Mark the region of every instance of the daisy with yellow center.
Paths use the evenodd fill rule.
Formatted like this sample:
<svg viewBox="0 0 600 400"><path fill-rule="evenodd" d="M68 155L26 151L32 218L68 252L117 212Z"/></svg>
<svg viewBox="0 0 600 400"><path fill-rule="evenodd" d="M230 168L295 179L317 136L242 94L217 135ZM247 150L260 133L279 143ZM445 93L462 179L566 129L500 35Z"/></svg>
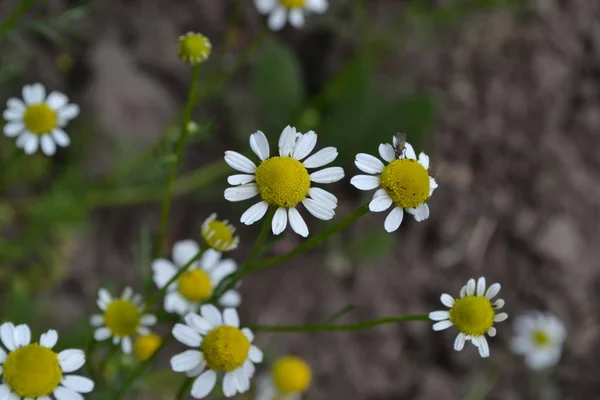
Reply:
<svg viewBox="0 0 600 400"><path fill-rule="evenodd" d="M497 283L492 284L486 289L486 281L484 277L480 277L476 283L474 279L470 279L460 292L460 298L456 299L447 294L441 294L441 303L450 308L450 311L434 311L429 314L430 319L438 322L432 326L435 331L444 330L454 325L459 331L454 343L454 348L457 352L462 350L466 341L470 340L478 349L481 357L489 357L489 347L485 336L486 332L490 337L496 336L496 329L493 324L507 319L507 313L497 313L504 305L504 300L500 299L492 302L493 298L499 293L501 286Z"/></svg>
<svg viewBox="0 0 600 400"><path fill-rule="evenodd" d="M276 31L281 30L285 25L288 20L293 27L300 28L304 26L305 22L305 14L310 12L319 13L324 13L328 7L328 0L254 0L257 9L260 14L269 15L268 20L268 25L271 30Z"/></svg>
<svg viewBox="0 0 600 400"><path fill-rule="evenodd" d="M172 369L176 372L185 372L187 376L196 378L192 386L191 395L195 398L207 397L216 385L217 375L223 373L222 392L227 397L231 397L238 393L245 393L250 388L250 380L253 376L255 371L254 363L262 363L263 355L261 350L252 344L254 336L250 329L246 328L240 329L239 316L234 308L226 308L221 315L217 308L212 305L202 305L201 310L201 315L190 313L185 316L185 324L176 324L172 332L174 337L182 343L192 348L175 356L171 360Z"/></svg>
<svg viewBox="0 0 600 400"><path fill-rule="evenodd" d="M25 399L50 400L52 395L58 400L65 400L82 399L81 393L90 393L94 387L94 382L83 376L68 374L81 368L85 362L85 355L82 350L74 349L64 350L58 353L52 350L58 339L58 333L54 330L49 330L40 337L39 343L31 343L31 331L27 325L19 325L15 326L11 323L3 323L0 327L0 338L4 347L8 352L0 347L0 373L4 382L0 385L0 399L15 400Z"/></svg>
<svg viewBox="0 0 600 400"><path fill-rule="evenodd" d="M256 400L299 400L301 396L309 387L312 380L312 373L310 368L304 360L295 356L283 356L276 361L272 367L269 375L262 378L257 387Z"/></svg>
<svg viewBox="0 0 600 400"><path fill-rule="evenodd" d="M149 334L137 336L134 341L134 353L137 359L141 361L145 361L151 357L161 345L162 341L161 337L154 333L149 333Z"/></svg>
<svg viewBox="0 0 600 400"><path fill-rule="evenodd" d="M212 47L210 40L205 36L201 34L192 32L188 32L188 33L179 37L179 45L178 52L181 59L192 65L198 64L206 60L210 55Z"/></svg>
<svg viewBox="0 0 600 400"><path fill-rule="evenodd" d="M50 156L54 154L57 146L65 147L70 144L70 137L63 131L68 122L79 115L79 107L75 104L70 104L67 96L57 91L53 91L47 97L45 88L41 83L25 85L22 90L23 100L11 97L7 102L7 108L2 115L7 122L3 130L5 135L9 137L16 137L16 146L23 149L26 154L34 154L40 147L44 154Z"/></svg>
<svg viewBox="0 0 600 400"><path fill-rule="evenodd" d="M529 315L519 316L515 321L515 335L511 342L511 349L513 353L524 356L526 365L533 370L538 370L550 367L557 364L560 358L564 341L566 337L566 331L563 323L554 315L547 313L536 312Z"/></svg>
<svg viewBox="0 0 600 400"><path fill-rule="evenodd" d="M371 190L379 187L369 205L369 209L373 212L382 212L393 206L392 210L386 218L384 225L386 232L392 232L397 230L403 219L404 211L413 215L416 221L423 221L429 217L429 208L427 202L434 190L438 186L434 178L429 175L429 157L424 153L420 153L418 159L413 148L409 143L405 143L403 151L399 152L395 150L398 146L397 137L393 136L393 144L380 144L379 153L382 159L389 163L385 166L379 159L371 155L363 153L357 154L355 164L358 168L369 175L356 175L351 180L351 184L361 190Z"/></svg>
<svg viewBox="0 0 600 400"><path fill-rule="evenodd" d="M169 285L164 300L164 308L167 312L181 315L198 311L200 305L204 303L211 297L216 286L227 276L237 270L237 264L231 259L222 259L221 253L212 249L207 249L202 255L199 260L194 262L176 281ZM185 240L174 243L172 253L173 261L161 258L152 262L153 280L159 289L165 286L178 272L182 268L200 252L200 246L194 240ZM236 290L232 289L223 294L217 301L222 307L237 307L241 302L241 296Z"/></svg>
<svg viewBox="0 0 600 400"><path fill-rule="evenodd" d="M213 213L203 222L201 229L201 235L207 245L211 248L221 252L231 251L237 248L239 244L239 236L235 235L235 227L226 220L217 220L217 214Z"/></svg>
<svg viewBox="0 0 600 400"><path fill-rule="evenodd" d="M146 335L150 333L149 327L155 324L157 320L155 316L150 314L143 314L144 307L142 303L142 299L140 295L134 295L133 290L128 286L123 292L121 298L113 298L107 290L103 288L99 290L99 294L97 302L98 307L103 311L103 315L93 315L91 318L91 325L97 328L94 333L94 339L98 341L102 341L112 337L115 345L120 343L122 350L125 354L131 354L133 345L132 338L136 335Z"/></svg>
<svg viewBox="0 0 600 400"><path fill-rule="evenodd" d="M295 128L288 126L281 133L279 141L279 155L270 157L269 144L263 132L258 131L250 136L250 146L261 161L258 166L248 158L234 151L226 151L225 160L231 167L241 172L228 178L228 183L235 186L225 190L225 199L234 202L249 199L257 195L261 196L261 201L250 207L241 217L241 222L250 225L264 217L269 207L276 207L277 209L272 220L272 233L277 235L284 231L288 223L295 232L304 237L308 236L308 227L296 208L301 202L311 214L322 221L333 218L338 199L332 194L320 188L311 187L311 183L332 183L340 180L345 176L342 167L329 167L310 173L308 169L321 167L334 161L338 153L334 147L327 147L306 158L316 146L317 136L312 130L305 134L297 132Z"/></svg>

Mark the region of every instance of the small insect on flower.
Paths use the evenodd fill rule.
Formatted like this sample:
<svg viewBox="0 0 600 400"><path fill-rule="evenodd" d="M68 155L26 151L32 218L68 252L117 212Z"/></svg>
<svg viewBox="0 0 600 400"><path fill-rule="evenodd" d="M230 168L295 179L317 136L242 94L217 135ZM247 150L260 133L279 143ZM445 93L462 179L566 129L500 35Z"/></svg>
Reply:
<svg viewBox="0 0 600 400"><path fill-rule="evenodd" d="M188 32L188 33L179 37L179 57L183 60L192 65L200 64L208 58L211 52L212 46L210 40L205 36L201 34L192 32Z"/></svg>
<svg viewBox="0 0 600 400"><path fill-rule="evenodd" d="M174 372L185 372L187 376L195 378L190 394L195 398L204 398L212 391L216 384L218 374L223 374L222 390L225 397L231 397L238 393L245 393L250 387L250 380L253 376L255 371L254 363L261 363L264 355L260 349L252 344L254 336L251 330L247 328L240 329L239 317L235 309L229 308L220 313L218 309L212 305L202 305L201 310L201 315L190 313L185 316L185 324L176 324L172 331L173 335L178 341L192 348L175 356L171 360L171 366Z"/></svg>
<svg viewBox="0 0 600 400"><path fill-rule="evenodd" d="M526 365L533 370L538 370L550 367L556 365L560 358L564 341L566 337L566 331L564 325L559 318L554 315L547 313L536 312L528 315L523 315L516 318L514 326L515 330L515 335L511 342L511 349L513 353L524 356Z"/></svg>
<svg viewBox="0 0 600 400"><path fill-rule="evenodd" d="M406 148L407 140L407 135L404 133L397 133L393 138L393 145L396 156L399 159L404 157L404 153Z"/></svg>
<svg viewBox="0 0 600 400"><path fill-rule="evenodd" d="M282 356L273 365L269 374L262 377L257 385L256 400L299 400L304 392L308 389L312 380L312 372L308 364L301 358L294 356Z"/></svg>
<svg viewBox="0 0 600 400"><path fill-rule="evenodd" d="M29 399L50 400L52 395L58 400L82 399L81 393L90 393L94 387L94 382L86 377L68 374L81 368L85 362L85 355L82 350L74 349L69 349L56 353L53 349L59 339L56 330L49 330L40 337L39 343L31 343L31 331L27 325L17 325L7 322L0 325L0 338L4 347L8 352L0 347L0 374L2 374L3 382L0 386L0 399L13 400Z"/></svg>
<svg viewBox="0 0 600 400"><path fill-rule="evenodd" d="M133 293L132 288L126 287L120 298L113 298L107 290L103 288L99 289L99 294L97 302L98 307L103 311L102 315L93 315L90 321L92 326L97 328L94 333L94 339L98 341L102 341L112 337L115 345L120 343L122 350L125 354L131 354L133 345L132 338L136 335L146 335L150 333L149 327L155 324L157 320L155 316L150 314L143 314L144 307L141 296Z"/></svg>
<svg viewBox="0 0 600 400"><path fill-rule="evenodd" d="M202 225L201 232L202 237L208 246L218 251L223 252L234 250L239 246L239 236L235 235L236 228L226 220L217 220L217 214L213 213L206 219Z"/></svg>
<svg viewBox="0 0 600 400"><path fill-rule="evenodd" d="M489 357L490 352L488 344L484 334L488 334L491 338L496 335L496 329L493 324L507 319L507 314L495 312L504 306L504 300L498 299L492 303L492 299L499 293L501 287L499 283L495 283L486 288L486 281L484 277L480 277L476 283L474 279L470 279L460 292L460 297L456 299L447 294L441 294L441 303L450 308L450 311L436 311L429 313L429 318L434 321L438 321L433 326L433 330L438 331L454 326L460 331L454 343L454 348L457 352L462 350L466 341L470 340L478 349L481 357Z"/></svg>
<svg viewBox="0 0 600 400"><path fill-rule="evenodd" d="M2 115L7 122L4 128L4 134L9 137L16 137L16 147L23 149L26 154L34 154L40 148L45 155L52 156L56 151L56 146L67 147L70 143L70 137L63 131L68 122L78 116L80 111L76 104L69 104L68 96L55 90L47 96L45 88L41 83L25 85L22 91L23 100L11 97L7 102L7 108Z"/></svg>
<svg viewBox="0 0 600 400"><path fill-rule="evenodd" d="M170 313L176 313L183 316L189 312L196 312L203 303L210 299L216 286L227 276L237 270L237 265L233 259L222 259L221 253L212 249L207 249L198 260L192 263L187 270L182 274L168 287L164 300L164 310ZM184 240L175 243L172 252L173 261L162 258L154 260L152 264L153 280L159 289L163 288L179 271L200 253L200 246L194 240ZM231 289L223 294L218 300L219 305L226 307L237 307L241 302L241 297L238 291ZM216 234L210 238L216 238Z"/></svg>
<svg viewBox="0 0 600 400"><path fill-rule="evenodd" d="M260 14L269 15L268 21L268 25L271 30L277 31L283 28L288 20L293 27L300 28L304 26L305 22L305 14L310 12L319 13L324 13L328 7L328 0L254 0L257 9Z"/></svg>

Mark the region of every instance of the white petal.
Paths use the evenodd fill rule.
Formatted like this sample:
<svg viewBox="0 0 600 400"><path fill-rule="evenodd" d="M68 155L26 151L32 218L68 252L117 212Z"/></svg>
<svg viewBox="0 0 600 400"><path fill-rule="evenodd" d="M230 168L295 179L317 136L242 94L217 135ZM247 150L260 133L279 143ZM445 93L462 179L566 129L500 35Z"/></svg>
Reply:
<svg viewBox="0 0 600 400"><path fill-rule="evenodd" d="M31 343L31 331L29 327L25 324L20 324L15 327L13 335L14 335L14 343L17 348L25 346Z"/></svg>
<svg viewBox="0 0 600 400"><path fill-rule="evenodd" d="M255 370L254 364L248 359L244 362L243 367L243 368L248 378L250 379L254 376Z"/></svg>
<svg viewBox="0 0 600 400"><path fill-rule="evenodd" d="M296 8L289 11L289 20L291 25L297 28L299 28L303 27L305 22L304 13L302 9L301 9Z"/></svg>
<svg viewBox="0 0 600 400"><path fill-rule="evenodd" d="M46 94L45 87L40 83L35 83L31 85L26 85L23 89L23 98L27 104L38 104L44 102Z"/></svg>
<svg viewBox="0 0 600 400"><path fill-rule="evenodd" d="M429 313L429 319L435 321L440 321L447 320L451 317L449 311L434 311Z"/></svg>
<svg viewBox="0 0 600 400"><path fill-rule="evenodd" d="M195 313L189 313L185 315L184 319L187 325L191 328L197 332L202 335L206 335L213 327L207 320Z"/></svg>
<svg viewBox="0 0 600 400"><path fill-rule="evenodd" d="M157 321L157 317L154 315L150 314L146 314L142 316L140 320L140 323L145 326L150 326L155 325Z"/></svg>
<svg viewBox="0 0 600 400"><path fill-rule="evenodd" d="M280 136L278 144L280 156L290 156L292 153L296 144L298 134L297 133L296 128L292 127L288 125L282 132ZM277 10L272 13L270 19L277 11Z"/></svg>
<svg viewBox="0 0 600 400"><path fill-rule="evenodd" d="M5 361L7 357L7 354L5 350L0 347L0 364L3 364ZM0 375L2 374L0 371Z"/></svg>
<svg viewBox="0 0 600 400"><path fill-rule="evenodd" d="M175 264L180 267L184 266L191 261L194 257L198 255L200 251L200 247L198 243L193 240L189 239L176 242L173 247L172 254L173 260Z"/></svg>
<svg viewBox="0 0 600 400"><path fill-rule="evenodd" d="M255 180L255 176L250 174L234 174L236 175L232 175L227 178L227 182L231 185L235 186L244 184L249 183Z"/></svg>
<svg viewBox="0 0 600 400"><path fill-rule="evenodd" d="M250 225L254 223L263 218L268 209L268 204L264 201L260 201L249 208L243 213L240 219L241 222L246 225Z"/></svg>
<svg viewBox="0 0 600 400"><path fill-rule="evenodd" d="M495 301L494 304L493 303L495 309L500 309L505 305L505 301L503 299L499 299Z"/></svg>
<svg viewBox="0 0 600 400"><path fill-rule="evenodd" d="M67 121L75 118L79 115L80 111L80 109L78 105L74 104L70 104L68 105L63 107L58 111L58 115L59 119L63 121Z"/></svg>
<svg viewBox="0 0 600 400"><path fill-rule="evenodd" d="M23 149L26 154L30 155L36 152L38 148L39 144L39 136L31 133L23 133L19 138L23 138Z"/></svg>
<svg viewBox="0 0 600 400"><path fill-rule="evenodd" d="M199 376L195 380L192 387L191 393L194 398L202 398L207 396L213 389L216 383L217 377L217 373L211 370L207 370Z"/></svg>
<svg viewBox="0 0 600 400"><path fill-rule="evenodd" d="M16 98L9 98L7 101L7 108L12 109L18 110L19 111L24 112L26 107L25 103L20 99Z"/></svg>
<svg viewBox="0 0 600 400"><path fill-rule="evenodd" d="M494 320L494 322L500 322L505 321L508 317L507 313L506 313L502 312L504 313L499 313L495 315Z"/></svg>
<svg viewBox="0 0 600 400"><path fill-rule="evenodd" d="M424 153L422 152L419 154L418 161L425 169L429 169L430 162L429 157Z"/></svg>
<svg viewBox="0 0 600 400"><path fill-rule="evenodd" d="M292 153L292 157L300 161L307 157L314 149L316 145L317 139L317 134L313 131L309 131L298 138L297 142Z"/></svg>
<svg viewBox="0 0 600 400"><path fill-rule="evenodd" d="M4 126L3 131L6 137L15 137L25 129L24 124L21 122L9 122Z"/></svg>
<svg viewBox="0 0 600 400"><path fill-rule="evenodd" d="M67 147L70 143L70 139L69 137L64 130L59 128L56 128L52 130L51 134L53 138L57 145L63 147Z"/></svg>
<svg viewBox="0 0 600 400"><path fill-rule="evenodd" d="M220 252L213 249L207 249L201 257L198 263L202 268L208 271L215 267L220 261L222 256Z"/></svg>
<svg viewBox="0 0 600 400"><path fill-rule="evenodd" d="M303 237L307 237L309 232L308 228L303 218L295 208L288 208L288 216L289 222L293 230L298 234Z"/></svg>
<svg viewBox="0 0 600 400"><path fill-rule="evenodd" d="M46 104L51 108L56 111L67 104L68 102L68 97L64 94L60 92L56 91L52 91L48 96L46 100Z"/></svg>
<svg viewBox="0 0 600 400"><path fill-rule="evenodd" d="M268 25L271 30L275 31L279 31L284 27L287 17L287 13L285 8L279 6L273 10L269 16L268 21Z"/></svg>
<svg viewBox="0 0 600 400"><path fill-rule="evenodd" d="M499 292L501 288L501 286L499 283L495 283L491 285L490 285L487 290L485 294L485 297L489 300L490 300L496 296Z"/></svg>
<svg viewBox="0 0 600 400"><path fill-rule="evenodd" d="M270 154L269 144L267 139L263 132L260 130L250 136L250 146L253 151L259 158L262 161L269 158Z"/></svg>
<svg viewBox="0 0 600 400"><path fill-rule="evenodd" d="M238 307L241 303L241 296L238 291L233 290L229 290L223 294L219 300L219 304L223 307Z"/></svg>
<svg viewBox="0 0 600 400"><path fill-rule="evenodd" d="M55 154L56 150L56 145L50 134L45 134L41 136L40 142L40 146L43 153L49 156L51 156Z"/></svg>
<svg viewBox="0 0 600 400"><path fill-rule="evenodd" d="M246 200L255 196L258 194L258 189L255 183L249 183L243 185L227 188L224 193L225 199L229 201L234 202Z"/></svg>
<svg viewBox="0 0 600 400"><path fill-rule="evenodd" d="M220 283L222 279L237 270L237 265L234 260L230 259L226 259L221 262L214 268L210 272L210 274L214 284Z"/></svg>
<svg viewBox="0 0 600 400"><path fill-rule="evenodd" d="M311 187L308 192L309 196L313 199L334 210L337 206L338 201L335 195L334 195L329 192L317 187Z"/></svg>
<svg viewBox="0 0 600 400"><path fill-rule="evenodd" d="M231 372L226 372L224 376L222 386L223 394L227 397L231 397L235 395L237 391L237 386L235 380L234 374Z"/></svg>
<svg viewBox="0 0 600 400"><path fill-rule="evenodd" d="M380 189L375 192L373 197L370 203L369 202L369 207L370 211L375 212L381 212L386 210L392 205L393 201L389 196L385 190L386 189Z"/></svg>
<svg viewBox="0 0 600 400"><path fill-rule="evenodd" d="M131 354L133 345L132 346L132 341L131 337L126 336L128 337L123 337L121 344L121 347L124 354ZM138 331L139 333L139 328Z"/></svg>
<svg viewBox="0 0 600 400"><path fill-rule="evenodd" d="M496 335L497 331L495 327L490 327L487 332L487 334L491 337L497 336Z"/></svg>
<svg viewBox="0 0 600 400"><path fill-rule="evenodd" d="M418 222L424 221L425 220L429 217L430 213L429 207L428 207L427 203L424 203L419 206L415 208L407 208L406 211L414 216L414 219Z"/></svg>
<svg viewBox="0 0 600 400"><path fill-rule="evenodd" d="M479 353L482 358L486 358L490 355L488 342L487 342L486 338L482 335L477 338L477 342L476 346L478 347ZM475 341L476 337L471 340L475 343Z"/></svg>
<svg viewBox="0 0 600 400"><path fill-rule="evenodd" d="M438 186L438 185L435 179L431 177L429 177L430 183L430 191L429 195L431 196L433 192Z"/></svg>
<svg viewBox="0 0 600 400"><path fill-rule="evenodd" d="M221 314L217 308L211 304L207 304L202 306L200 310L202 317L208 321L213 327L221 326L223 323Z"/></svg>
<svg viewBox="0 0 600 400"><path fill-rule="evenodd" d="M105 303L108 303L112 301L112 297L108 291L108 290L104 288L100 288L98 292L98 294L99 300L100 300Z"/></svg>
<svg viewBox="0 0 600 400"><path fill-rule="evenodd" d="M6 396L8 396L11 392L11 391L10 387L6 384L0 384L0 399L6 400Z"/></svg>
<svg viewBox="0 0 600 400"><path fill-rule="evenodd" d="M475 292L476 284L474 279L469 279L466 286L466 294L469 296L471 296L475 294Z"/></svg>
<svg viewBox="0 0 600 400"><path fill-rule="evenodd" d="M202 353L197 350L187 350L183 352L178 354L171 358L170 362L172 370L175 372L183 372L194 369L200 364L203 359Z"/></svg>
<svg viewBox="0 0 600 400"><path fill-rule="evenodd" d="M360 153L356 155L355 161L355 165L362 171L371 174L376 174L381 172L384 168L384 164L380 160L373 156L369 154L364 153Z"/></svg>
<svg viewBox="0 0 600 400"><path fill-rule="evenodd" d="M390 213L389 213L384 222L384 227L387 232L393 232L397 230L401 224L403 219L404 214L404 210L399 207L394 207ZM387 205L386 209L389 207Z"/></svg>
<svg viewBox="0 0 600 400"><path fill-rule="evenodd" d="M92 391L94 387L94 382L90 379L82 376L74 375L68 375L63 378L61 383L66 387L74 391L81 393L88 393Z"/></svg>
<svg viewBox="0 0 600 400"><path fill-rule="evenodd" d="M476 292L477 296L484 296L486 287L486 281L484 277L480 277L477 282L477 287Z"/></svg>
<svg viewBox="0 0 600 400"><path fill-rule="evenodd" d="M94 333L94 339L98 341L102 341L107 339L112 335L111 330L107 327L103 327L96 329Z"/></svg>
<svg viewBox="0 0 600 400"><path fill-rule="evenodd" d="M460 351L464 348L465 342L465 338L466 336L462 332L458 334L454 342L454 348L456 351Z"/></svg>
<svg viewBox="0 0 600 400"><path fill-rule="evenodd" d="M328 1L326 0L307 0L306 3L306 7L312 11L316 13L323 13L327 10L328 6Z"/></svg>
<svg viewBox="0 0 600 400"><path fill-rule="evenodd" d="M311 173L310 176L311 181L318 183L331 183L336 182L340 180L344 177L344 173L343 168L339 167L330 167Z"/></svg>
<svg viewBox="0 0 600 400"><path fill-rule="evenodd" d="M23 116L24 115L23 111L12 108L8 108L10 109L6 109L3 113L3 118L7 121L9 121L22 122Z"/></svg>
<svg viewBox="0 0 600 400"><path fill-rule="evenodd" d="M249 377L247 376L243 366L242 366L231 372L234 377L234 381L236 382L237 391L240 393L244 393L245 392L250 388L250 384Z"/></svg>
<svg viewBox="0 0 600 400"><path fill-rule="evenodd" d="M444 330L452 326L453 325L451 321L449 320L445 320L438 322L433 325L433 330L438 331Z"/></svg>
<svg viewBox="0 0 600 400"><path fill-rule="evenodd" d="M276 211L273 217L271 225L272 225L272 231L274 235L279 235L287 226L287 212L285 208L281 207L276 210Z"/></svg>
<svg viewBox="0 0 600 400"><path fill-rule="evenodd" d="M248 328L244 328L241 330L243 334L247 337L250 342L253 342L254 338L254 335L252 331Z"/></svg>
<svg viewBox="0 0 600 400"><path fill-rule="evenodd" d="M121 299L128 300L128 301L131 300L134 294L134 292L132 288L128 286L124 288L124 289L121 296Z"/></svg>
<svg viewBox="0 0 600 400"><path fill-rule="evenodd" d="M442 294L440 298L442 304L450 308L454 306L455 302L455 299L451 296L448 294Z"/></svg>
<svg viewBox="0 0 600 400"><path fill-rule="evenodd" d="M330 163L336 159L338 155L337 149L334 147L325 147L306 159L302 164L307 168L317 168L321 167Z"/></svg>
<svg viewBox="0 0 600 400"><path fill-rule="evenodd" d="M180 315L184 315L189 312L192 307L190 303L177 292L168 293L165 297L164 302L164 308L166 312L172 313L176 313Z"/></svg>
<svg viewBox="0 0 600 400"><path fill-rule="evenodd" d="M416 159L416 154L414 150L413 146L408 143L405 143L405 147L404 156L409 159Z"/></svg>
<svg viewBox="0 0 600 400"><path fill-rule="evenodd" d="M139 335L148 335L152 332L151 331L148 327L144 326L138 326L137 330L136 328L136 333Z"/></svg>
<svg viewBox="0 0 600 400"><path fill-rule="evenodd" d="M335 214L334 209L329 207L328 206L313 199L305 198L302 202L306 208L310 213L317 218L323 220L329 220L333 218Z"/></svg>
<svg viewBox="0 0 600 400"><path fill-rule="evenodd" d="M51 349L56 345L58 338L58 336L57 331L50 329L45 333L41 335L40 340L40 345L45 347Z"/></svg>
<svg viewBox="0 0 600 400"><path fill-rule="evenodd" d="M201 361L195 368L185 371L186 376L190 378L194 378L198 376L205 370L206 366L206 364L203 358L203 356Z"/></svg>
<svg viewBox="0 0 600 400"><path fill-rule="evenodd" d="M256 170L256 166L254 162L253 162L245 156L237 152L233 151L226 151L224 159L229 166L238 171L246 173L254 173Z"/></svg>
<svg viewBox="0 0 600 400"><path fill-rule="evenodd" d="M165 286L173 277L177 273L177 269L171 261L161 258L160 258L153 261L151 266L153 273L153 280L159 289Z"/></svg>
<svg viewBox="0 0 600 400"><path fill-rule="evenodd" d="M15 328L12 323L6 322L8 323L3 323L0 327L0 338L5 347L10 351L14 351L17 347L14 340L14 332Z"/></svg>
<svg viewBox="0 0 600 400"><path fill-rule="evenodd" d="M226 308L223 312L223 316L224 324L230 326L237 328L239 328L239 322L240 324L239 317L237 311L233 308Z"/></svg>
<svg viewBox="0 0 600 400"><path fill-rule="evenodd" d="M380 144L379 147L379 153L382 159L389 163L390 162L394 161L396 157L396 154L394 149L392 145L388 143L384 144Z"/></svg>
<svg viewBox="0 0 600 400"><path fill-rule="evenodd" d="M57 400L83 400L84 398L82 395L72 390L62 386L58 386L53 392L53 393Z"/></svg>
<svg viewBox="0 0 600 400"><path fill-rule="evenodd" d="M350 183L358 189L361 190L370 190L374 189L379 186L379 177L371 175L357 175L352 178Z"/></svg>
<svg viewBox="0 0 600 400"><path fill-rule="evenodd" d="M460 298L461 298L465 297L467 289L467 285L466 285L462 287L460 293Z"/></svg>
<svg viewBox="0 0 600 400"><path fill-rule="evenodd" d="M177 323L172 330L173 336L180 342L190 347L199 347L202 341L201 337L198 333L188 326L183 324Z"/></svg>
<svg viewBox="0 0 600 400"><path fill-rule="evenodd" d="M58 354L59 363L63 373L67 373L72 372L77 370L83 366L85 362L85 355L83 351L78 349L68 349L63 351Z"/></svg>
<svg viewBox="0 0 600 400"><path fill-rule="evenodd" d="M277 3L277 0L255 0L255 5L259 13L263 14L267 14L274 8Z"/></svg>

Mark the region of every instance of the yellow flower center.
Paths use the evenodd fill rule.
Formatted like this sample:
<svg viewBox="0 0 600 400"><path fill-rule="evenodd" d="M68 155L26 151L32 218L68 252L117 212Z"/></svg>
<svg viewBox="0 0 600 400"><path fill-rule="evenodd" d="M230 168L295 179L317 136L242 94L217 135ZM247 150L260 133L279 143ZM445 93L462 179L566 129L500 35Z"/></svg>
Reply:
<svg viewBox="0 0 600 400"><path fill-rule="evenodd" d="M300 358L292 356L284 356L275 362L272 368L272 375L275 386L280 393L302 393L308 389L312 379L312 375L310 367Z"/></svg>
<svg viewBox="0 0 600 400"><path fill-rule="evenodd" d="M462 333L473 336L480 336L487 332L493 324L495 313L491 303L488 299L482 296L467 296L462 298L457 299L450 311L450 320Z"/></svg>
<svg viewBox="0 0 600 400"><path fill-rule="evenodd" d="M233 244L234 234L230 227L221 221L217 220L212 220L214 221L209 222L207 228L203 229L202 236L206 242L210 247L219 251L224 251L228 249Z"/></svg>
<svg viewBox="0 0 600 400"><path fill-rule="evenodd" d="M200 34L194 33L189 33L179 38L179 56L184 60L192 64L197 64L207 59L210 54L212 46L208 38Z"/></svg>
<svg viewBox="0 0 600 400"><path fill-rule="evenodd" d="M137 336L134 343L134 353L137 358L142 361L149 359L155 352L161 344L161 337L153 333L145 335Z"/></svg>
<svg viewBox="0 0 600 400"><path fill-rule="evenodd" d="M202 343L202 351L208 367L215 371L220 371L229 372L243 365L247 358L250 347L250 342L240 330L231 326L219 326L208 333L205 337Z"/></svg>
<svg viewBox="0 0 600 400"><path fill-rule="evenodd" d="M533 343L538 347L544 347L548 345L549 345L551 340L549 335L545 332L542 330L535 330L532 335Z"/></svg>
<svg viewBox="0 0 600 400"><path fill-rule="evenodd" d="M193 269L186 272L179 278L178 285L179 292L188 300L192 302L202 302L210 298L213 292L213 286L211 278L204 270L198 269Z"/></svg>
<svg viewBox="0 0 600 400"><path fill-rule="evenodd" d="M310 178L308 172L301 162L291 157L285 157L275 156L264 161L258 166L255 174L255 178L259 193L262 199L271 205L289 208L294 207L307 196L310 185Z"/></svg>
<svg viewBox="0 0 600 400"><path fill-rule="evenodd" d="M34 398L50 394L59 384L62 378L62 373L56 353L47 348L35 343L20 348L9 353L7 358L4 363L4 367L3 376L5 381L18 396L25 398Z"/></svg>
<svg viewBox="0 0 600 400"><path fill-rule="evenodd" d="M430 184L429 175L426 169L419 163L416 160L404 158L395 160L386 166L383 170L380 177L380 185L385 189L396 205L401 208L415 208L428 200L430 192Z"/></svg>
<svg viewBox="0 0 600 400"><path fill-rule="evenodd" d="M40 135L51 132L56 127L58 118L56 112L43 102L39 104L29 105L25 110L23 118L24 125L28 131Z"/></svg>
<svg viewBox="0 0 600 400"><path fill-rule="evenodd" d="M284 7L291 9L296 8L301 8L305 6L306 0L280 0L280 4Z"/></svg>
<svg viewBox="0 0 600 400"><path fill-rule="evenodd" d="M136 331L140 323L140 312L134 303L128 300L119 299L111 302L108 306L105 312L104 317L105 324L111 331L113 335L120 336L130 336L136 333Z"/></svg>

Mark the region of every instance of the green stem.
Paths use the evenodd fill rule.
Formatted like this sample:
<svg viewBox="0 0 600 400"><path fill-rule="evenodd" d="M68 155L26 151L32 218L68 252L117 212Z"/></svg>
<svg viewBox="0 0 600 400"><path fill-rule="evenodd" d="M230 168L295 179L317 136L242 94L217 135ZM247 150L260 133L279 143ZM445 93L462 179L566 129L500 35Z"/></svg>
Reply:
<svg viewBox="0 0 600 400"><path fill-rule="evenodd" d="M93 336L93 332L89 342L85 353L87 361L85 364L88 370L90 378L93 382L99 383L97 378L96 373L94 366L94 360L92 356L94 352L97 343Z"/></svg>
<svg viewBox="0 0 600 400"><path fill-rule="evenodd" d="M23 14L37 1L35 0L22 0L20 3L5 21L0 24L0 36L2 36L10 31L21 16Z"/></svg>
<svg viewBox="0 0 600 400"><path fill-rule="evenodd" d="M264 220L260 233L255 242L253 249L241 268L242 270L252 263L262 252L265 243L271 229L272 222L276 209L274 206L270 206L267 211Z"/></svg>
<svg viewBox="0 0 600 400"><path fill-rule="evenodd" d="M252 331L256 332L260 331L267 332L278 332L282 333L287 332L317 332L340 331L351 331L360 330L380 325L392 323L400 323L412 321L428 321L429 319L428 315L405 315L407 316L395 317L389 317L352 324L343 325L333 324L319 324L309 325L287 326L276 326L260 325L248 326Z"/></svg>
<svg viewBox="0 0 600 400"><path fill-rule="evenodd" d="M154 251L155 258L160 255L162 244L166 233L171 206L173 185L179 165L180 165L186 137L188 124L191 118L192 111L195 101L197 89L197 85L200 69L199 65L195 65L193 69L191 81L188 93L187 100L182 118L180 136L175 148L175 160L172 165L167 177L166 186L161 209L161 214L158 232L156 239Z"/></svg>
<svg viewBox="0 0 600 400"><path fill-rule="evenodd" d="M190 387L194 380L193 378L186 378L178 390L176 396L175 395L175 400L182 400L187 392L189 391Z"/></svg>

